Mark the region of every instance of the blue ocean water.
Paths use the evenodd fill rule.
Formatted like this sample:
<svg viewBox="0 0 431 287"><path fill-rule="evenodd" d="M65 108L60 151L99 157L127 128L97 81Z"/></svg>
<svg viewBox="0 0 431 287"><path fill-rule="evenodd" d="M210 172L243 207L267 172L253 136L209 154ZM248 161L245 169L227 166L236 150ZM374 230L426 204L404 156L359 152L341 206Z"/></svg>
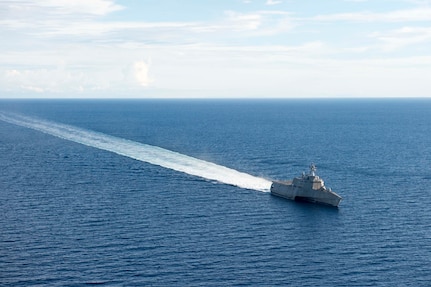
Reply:
<svg viewBox="0 0 431 287"><path fill-rule="evenodd" d="M78 286L92 284L110 286L428 286L431 281L431 100L376 100L92 100L0 100L0 111L73 126L119 138L163 148L267 179L287 179L299 175L312 162L317 164L319 174L331 188L343 197L339 209L281 199L267 193L205 179L64 139L0 120L0 286Z"/></svg>

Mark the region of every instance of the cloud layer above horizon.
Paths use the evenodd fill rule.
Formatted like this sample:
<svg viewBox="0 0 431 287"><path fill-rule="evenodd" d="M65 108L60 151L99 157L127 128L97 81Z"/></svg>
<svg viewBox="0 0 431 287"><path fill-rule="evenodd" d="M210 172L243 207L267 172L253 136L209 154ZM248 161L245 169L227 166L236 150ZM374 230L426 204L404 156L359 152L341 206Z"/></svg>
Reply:
<svg viewBox="0 0 431 287"><path fill-rule="evenodd" d="M133 98L184 97L193 98L220 97L224 98L337 97L431 97L431 1L422 0L335 0L321 1L273 0L165 1L61 0L0 0L0 33L2 40L0 47L0 98Z"/></svg>

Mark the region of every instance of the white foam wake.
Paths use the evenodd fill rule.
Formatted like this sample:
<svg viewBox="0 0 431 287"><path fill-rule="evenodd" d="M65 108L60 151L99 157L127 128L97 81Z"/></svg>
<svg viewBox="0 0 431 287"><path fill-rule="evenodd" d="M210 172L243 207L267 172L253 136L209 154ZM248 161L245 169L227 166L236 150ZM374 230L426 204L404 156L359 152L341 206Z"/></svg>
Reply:
<svg viewBox="0 0 431 287"><path fill-rule="evenodd" d="M265 179L258 177L229 168L172 151L155 146L140 143L72 126L15 114L10 114L0 113L0 119L6 122L40 131L44 133L92 147L108 151L138 160L182 172L203 178L243 188L267 192L270 188L271 182Z"/></svg>

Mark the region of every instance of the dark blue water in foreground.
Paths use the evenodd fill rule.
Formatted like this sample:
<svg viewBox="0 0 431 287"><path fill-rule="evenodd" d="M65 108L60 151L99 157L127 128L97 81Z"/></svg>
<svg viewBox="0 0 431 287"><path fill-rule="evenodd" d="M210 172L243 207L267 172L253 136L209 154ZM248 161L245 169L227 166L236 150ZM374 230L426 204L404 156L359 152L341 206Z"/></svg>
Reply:
<svg viewBox="0 0 431 287"><path fill-rule="evenodd" d="M220 184L51 136L40 132L0 121L0 286L78 286L88 284L101 284L105 286L414 286L431 286L431 100L357 100L185 101L4 101L0 103L0 111L12 111L169 149L269 179L284 179L299 175L312 161L317 164L319 173L327 185L344 197L339 209L279 199L267 193Z"/></svg>

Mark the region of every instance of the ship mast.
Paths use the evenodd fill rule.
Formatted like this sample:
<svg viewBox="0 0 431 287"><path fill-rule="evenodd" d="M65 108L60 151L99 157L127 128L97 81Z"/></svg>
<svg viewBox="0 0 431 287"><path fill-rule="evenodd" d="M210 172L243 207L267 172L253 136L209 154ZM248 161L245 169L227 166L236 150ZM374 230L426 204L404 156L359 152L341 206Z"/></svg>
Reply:
<svg viewBox="0 0 431 287"><path fill-rule="evenodd" d="M317 169L314 163L313 162L310 166L310 175L312 176L316 176L316 173L315 173Z"/></svg>

